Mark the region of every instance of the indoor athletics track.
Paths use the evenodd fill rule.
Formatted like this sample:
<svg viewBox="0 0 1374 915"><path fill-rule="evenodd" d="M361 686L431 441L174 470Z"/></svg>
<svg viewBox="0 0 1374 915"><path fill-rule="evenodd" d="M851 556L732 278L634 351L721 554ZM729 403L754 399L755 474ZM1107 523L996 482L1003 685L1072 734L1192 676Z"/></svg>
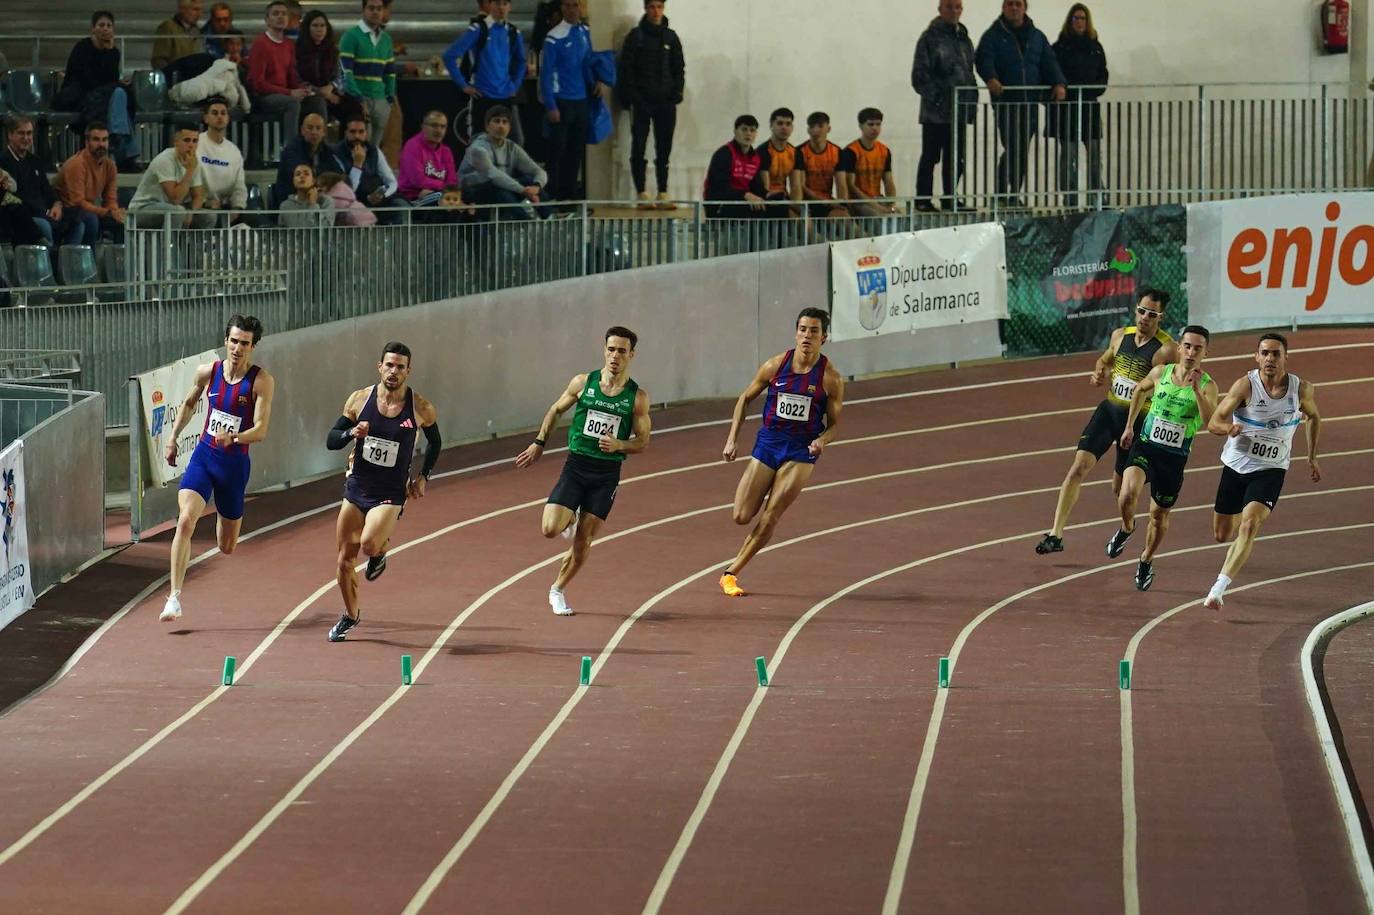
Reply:
<svg viewBox="0 0 1374 915"><path fill-rule="evenodd" d="M1318 384L1324 479L1315 485L1296 456L1282 499L1220 615L1199 606L1225 555L1209 534L1221 439L1201 434L1150 592L1136 592L1131 581L1144 524L1117 561L1102 552L1116 522L1108 465L1096 468L1058 555L1035 556L1078 433L1102 393L1086 382L1093 355L972 367L849 384L841 431L769 546L740 577L751 597L725 599L715 581L745 535L728 510L743 464L720 461L728 402L655 409L652 446L629 461L614 513L568 596L576 617L554 618L545 597L566 541L539 537L539 509L563 463L559 452L520 472L512 464L528 435L447 451L426 498L411 504L395 535L386 576L362 587L363 624L340 645L324 638L340 611L333 576L338 478L252 500L237 554L212 557L213 521L201 522L180 623L159 624L169 534L130 548L50 593L30 617L63 610L111 617L47 688L0 716L0 909L9 912L816 912L1367 912L1366 790L1374 779L1374 624L1338 633L1315 665L1344 758L1326 757L1300 662L1309 633L1327 617L1374 599L1374 334L1366 330L1306 330L1292 336L1291 371ZM1252 363L1256 333L1215 339L1208 366L1223 390ZM1339 806L1327 765L1349 777L1351 804ZM225 655L239 662L234 686L219 685ZM950 688L936 688L939 658L952 659ZM414 657L414 685L400 685L401 655ZM1121 659L1134 660L1132 689L1117 684ZM593 658L591 686L578 686L581 657ZM768 688L756 683L755 657L767 657Z"/></svg>

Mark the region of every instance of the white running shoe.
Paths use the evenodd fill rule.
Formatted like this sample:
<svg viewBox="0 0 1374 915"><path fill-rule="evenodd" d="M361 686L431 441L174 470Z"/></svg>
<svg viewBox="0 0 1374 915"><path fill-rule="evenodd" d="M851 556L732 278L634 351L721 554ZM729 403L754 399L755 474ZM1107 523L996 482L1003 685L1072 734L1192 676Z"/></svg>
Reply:
<svg viewBox="0 0 1374 915"><path fill-rule="evenodd" d="M1208 594L1203 603L1204 607L1211 610L1218 611L1222 609L1224 604L1223 593L1213 588Z"/></svg>
<svg viewBox="0 0 1374 915"><path fill-rule="evenodd" d="M555 588L551 588L549 592L549 602L552 610L555 615L563 616L574 615L574 611L567 604L563 592Z"/></svg>
<svg viewBox="0 0 1374 915"><path fill-rule="evenodd" d="M174 621L180 619L182 615L182 608L177 596L169 596L159 617L159 621L166 622Z"/></svg>
<svg viewBox="0 0 1374 915"><path fill-rule="evenodd" d="M580 509L575 511L572 521L560 532L562 537L567 540L572 540L576 530L577 526L580 521Z"/></svg>

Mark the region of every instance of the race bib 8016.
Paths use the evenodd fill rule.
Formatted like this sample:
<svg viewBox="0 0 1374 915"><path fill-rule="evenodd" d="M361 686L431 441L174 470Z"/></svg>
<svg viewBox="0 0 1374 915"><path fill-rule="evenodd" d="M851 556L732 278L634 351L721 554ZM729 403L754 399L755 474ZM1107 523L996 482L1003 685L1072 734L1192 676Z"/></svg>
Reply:
<svg viewBox="0 0 1374 915"><path fill-rule="evenodd" d="M232 435L238 433L242 425L242 418L236 415L226 413L217 409L211 409L207 429L208 433L213 437L222 434Z"/></svg>

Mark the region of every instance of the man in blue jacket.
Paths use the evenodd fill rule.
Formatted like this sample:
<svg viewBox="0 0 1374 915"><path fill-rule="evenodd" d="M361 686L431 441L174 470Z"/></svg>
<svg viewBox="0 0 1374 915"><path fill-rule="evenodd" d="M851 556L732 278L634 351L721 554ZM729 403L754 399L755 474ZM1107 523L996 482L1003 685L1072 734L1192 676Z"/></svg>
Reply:
<svg viewBox="0 0 1374 915"><path fill-rule="evenodd" d="M470 105L472 136L482 133L487 111L498 105L519 112L514 100L526 76L525 45L521 32L508 21L511 4L510 0L491 0L487 5L487 15L475 17L467 31L451 44L441 57L451 78L471 100ZM519 145L525 141L517 113L512 119L511 136Z"/></svg>
<svg viewBox="0 0 1374 915"><path fill-rule="evenodd" d="M556 201L578 200L579 177L585 156L589 117L589 88L609 102L609 86L593 81L589 72L588 59L591 53L590 29L581 22L580 0L560 0L561 21L549 31L543 45L540 70L540 91L550 129L546 165L549 178L548 193Z"/></svg>
<svg viewBox="0 0 1374 915"><path fill-rule="evenodd" d="M975 57L976 69L987 85L993 102L998 135L1004 149L998 163L996 186L1006 205L1016 207L1024 205L1018 198L1025 184L1028 146L1038 123L1038 104L1043 98L1043 86L1051 86L1051 99L1061 102L1065 97L1065 80L1048 40L1027 15L1028 0L1003 0L1001 16L980 37Z"/></svg>

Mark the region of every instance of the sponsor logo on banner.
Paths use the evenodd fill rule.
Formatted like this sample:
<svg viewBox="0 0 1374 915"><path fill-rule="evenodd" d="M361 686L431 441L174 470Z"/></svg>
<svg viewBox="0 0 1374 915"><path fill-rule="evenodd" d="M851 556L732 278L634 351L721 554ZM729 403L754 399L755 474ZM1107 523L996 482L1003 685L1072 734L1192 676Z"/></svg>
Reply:
<svg viewBox="0 0 1374 915"><path fill-rule="evenodd" d="M180 479L204 428L208 402L204 396L197 402L193 414L184 425L178 440L178 452L175 465L169 465L165 458L165 452L183 404L181 399L194 383L196 369L201 365L213 362L221 356L213 350L185 358L138 376L143 408L150 471L154 483L161 487Z"/></svg>
<svg viewBox="0 0 1374 915"><path fill-rule="evenodd" d="M1264 316L1286 317L1307 314L1366 316L1374 312L1374 209L1374 199L1364 194L1310 194L1231 201L1210 205L1221 207L1221 234L1212 258L1217 272L1221 314L1239 317Z"/></svg>
<svg viewBox="0 0 1374 915"><path fill-rule="evenodd" d="M841 340L1002 318L1006 317L1005 246L1000 224L981 224L831 244L833 281L831 297L832 339Z"/></svg>
<svg viewBox="0 0 1374 915"><path fill-rule="evenodd" d="M18 439L0 453L0 630L33 605L34 597L32 590L25 510L27 502L23 469L23 441Z"/></svg>

